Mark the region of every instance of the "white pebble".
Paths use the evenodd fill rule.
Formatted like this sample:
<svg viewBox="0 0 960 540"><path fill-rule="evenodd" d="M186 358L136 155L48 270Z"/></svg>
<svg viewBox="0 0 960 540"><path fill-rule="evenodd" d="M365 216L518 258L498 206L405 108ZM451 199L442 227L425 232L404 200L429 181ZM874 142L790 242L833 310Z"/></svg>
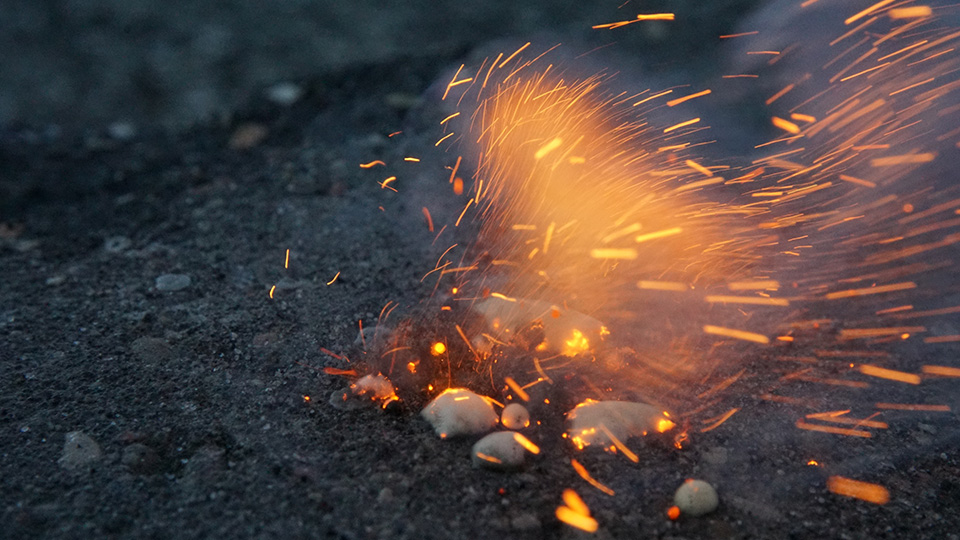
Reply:
<svg viewBox="0 0 960 540"><path fill-rule="evenodd" d="M568 426L567 433L573 443L581 448L595 444L606 448L615 444L610 435L624 443L630 436L644 436L650 432L664 432L673 428L676 424L667 418L668 414L656 407L645 403L618 401L596 401L587 399L567 414Z"/></svg>
<svg viewBox="0 0 960 540"><path fill-rule="evenodd" d="M290 82L282 82L267 89L266 93L269 100L281 106L290 106L299 100L302 96L304 92L300 86Z"/></svg>
<svg viewBox="0 0 960 540"><path fill-rule="evenodd" d="M80 431L74 431L66 434L62 455L58 461L59 465L67 469L77 469L91 465L100 459L102 455L102 451L94 439Z"/></svg>
<svg viewBox="0 0 960 540"><path fill-rule="evenodd" d="M385 409L391 402L399 400L392 383L387 378L380 374L375 375L369 374L359 379L348 387L342 390L334 392L329 401L334 407L345 410L349 410L371 405L377 405Z"/></svg>
<svg viewBox="0 0 960 540"><path fill-rule="evenodd" d="M501 414L501 422L504 427L508 429L515 430L526 428L530 425L530 418L527 409L522 405L518 403L511 403L505 407Z"/></svg>
<svg viewBox="0 0 960 540"><path fill-rule="evenodd" d="M477 466L497 470L511 470L518 469L524 464L527 452L534 449L539 452L538 448L520 434L512 431L499 431L487 435L474 444L471 451L473 464Z"/></svg>
<svg viewBox="0 0 960 540"><path fill-rule="evenodd" d="M718 507L719 501L717 491L708 483L702 480L688 479L678 489L675 494L674 501L675 505L679 508L681 515L687 515L695 517L704 515L714 511Z"/></svg>
<svg viewBox="0 0 960 540"><path fill-rule="evenodd" d="M450 388L441 393L422 410L421 415L431 424L438 436L446 438L462 435L471 435L485 433L493 429L498 421L498 416L489 400L465 388Z"/></svg>
<svg viewBox="0 0 960 540"><path fill-rule="evenodd" d="M190 286L191 280L189 276L182 274L164 274L156 278L155 283L156 289L160 291L175 291L183 289Z"/></svg>

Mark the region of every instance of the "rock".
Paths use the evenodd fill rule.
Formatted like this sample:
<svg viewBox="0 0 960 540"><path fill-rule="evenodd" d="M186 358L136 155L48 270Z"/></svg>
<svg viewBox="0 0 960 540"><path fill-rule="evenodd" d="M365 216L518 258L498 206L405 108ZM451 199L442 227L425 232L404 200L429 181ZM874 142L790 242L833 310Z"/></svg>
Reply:
<svg viewBox="0 0 960 540"><path fill-rule="evenodd" d="M580 448L595 444L605 448L613 444L612 436L624 443L630 436L644 436L649 432L666 432L676 424L667 418L668 414L657 407L644 403L620 401L595 401L589 399L577 406L567 414L568 427L567 432L571 441Z"/></svg>
<svg viewBox="0 0 960 540"><path fill-rule="evenodd" d="M687 515L695 517L704 515L714 511L718 506L719 500L716 490L708 483L702 480L688 479L678 489L675 494L674 501L675 505L679 508L681 515Z"/></svg>
<svg viewBox="0 0 960 540"><path fill-rule="evenodd" d="M511 519L510 522L511 527L515 530L522 531L530 531L539 530L542 526L540 521L534 513L524 513L516 516Z"/></svg>
<svg viewBox="0 0 960 540"><path fill-rule="evenodd" d="M160 291L177 291L189 287L191 283L191 279L189 276L182 274L164 274L156 278L155 283L156 289Z"/></svg>
<svg viewBox="0 0 960 540"><path fill-rule="evenodd" d="M297 102L302 96L304 92L301 87L291 82L282 82L268 88L266 92L267 98L272 102L281 106L290 106Z"/></svg>
<svg viewBox="0 0 960 540"><path fill-rule="evenodd" d="M516 430L525 428L530 425L530 419L529 414L526 408L518 403L512 403L505 407L501 414L501 423L506 429Z"/></svg>
<svg viewBox="0 0 960 540"><path fill-rule="evenodd" d="M370 405L375 405L386 409L389 404L399 400L392 383L381 374L363 376L348 387L334 392L329 401L336 409L351 410Z"/></svg>
<svg viewBox="0 0 960 540"><path fill-rule="evenodd" d="M159 461L159 457L155 451L147 445L140 443L134 443L124 447L121 457L121 463L125 466L132 472L140 474L148 474L156 471Z"/></svg>
<svg viewBox="0 0 960 540"><path fill-rule="evenodd" d="M527 452L533 449L540 452L534 445L521 434L511 431L499 431L487 435L475 443L471 451L472 459L475 466L496 470L516 470L523 466Z"/></svg>
<svg viewBox="0 0 960 540"><path fill-rule="evenodd" d="M102 452L99 446L93 438L80 431L74 431L66 434L63 451L62 455L58 461L59 465L64 468L74 470L93 465L102 457Z"/></svg>
<svg viewBox="0 0 960 540"><path fill-rule="evenodd" d="M444 438L485 433L493 429L496 425L499 419L488 398L476 394L466 388L450 388L440 394L424 408L421 414L433 427L438 436Z"/></svg>

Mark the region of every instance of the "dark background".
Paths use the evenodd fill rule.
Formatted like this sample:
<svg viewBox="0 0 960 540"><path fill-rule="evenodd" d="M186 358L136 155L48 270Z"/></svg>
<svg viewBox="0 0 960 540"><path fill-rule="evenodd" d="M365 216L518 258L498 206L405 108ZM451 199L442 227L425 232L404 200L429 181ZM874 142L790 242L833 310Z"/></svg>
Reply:
<svg viewBox="0 0 960 540"><path fill-rule="evenodd" d="M666 444L633 442L641 463L599 452L576 453L549 433L533 433L545 451L518 474L496 474L469 465L470 440L440 441L411 409L392 415L375 410L341 411L326 402L347 381L319 370L351 367L321 350L356 351L357 320L373 321L388 300L410 313L425 295L418 278L434 264L421 255L429 237L378 210L386 194L357 162L398 159L432 145L429 133L394 142L383 135L413 124L418 102L435 80L476 48L501 38L572 42L586 48L609 45L622 59L657 78L693 80L721 73L718 35L733 32L753 1L415 1L393 2L54 0L0 0L0 363L0 538L582 538L553 517L563 488L576 488L601 524L597 538L950 538L958 529L960 494L955 416L891 412L891 429L868 441L807 432L791 426L808 408L756 399L774 373L765 357L744 360L759 382L717 396L742 411L720 429L699 435L681 452ZM710 481L721 494L721 510L701 519L666 520L675 487L692 475ZM815 400L822 411L870 400L919 399L912 388L877 386L883 394L867 396L798 383L798 395ZM883 483L894 497L885 507L834 496L824 486L833 473ZM95 440L101 453L81 468L62 466L65 435L76 430ZM611 31L589 27L661 10L677 13L676 22L649 22ZM618 494L611 498L585 484L568 465L573 456ZM930 399L958 404L949 380L923 384ZM941 363L957 349L907 350L912 362ZM303 95L292 104L271 100L269 88L291 82ZM172 292L158 287L158 276L187 275L190 285ZM290 269L283 269L285 249L291 249Z"/></svg>

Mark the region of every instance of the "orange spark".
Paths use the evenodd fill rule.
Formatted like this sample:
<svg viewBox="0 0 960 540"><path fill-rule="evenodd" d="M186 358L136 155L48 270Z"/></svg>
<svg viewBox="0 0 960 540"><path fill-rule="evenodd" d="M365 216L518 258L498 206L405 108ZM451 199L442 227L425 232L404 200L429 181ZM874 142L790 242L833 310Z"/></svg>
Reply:
<svg viewBox="0 0 960 540"><path fill-rule="evenodd" d="M707 295L704 300L709 303L732 303L758 305L781 306L789 306L788 299L740 296Z"/></svg>
<svg viewBox="0 0 960 540"><path fill-rule="evenodd" d="M341 273L339 270L335 275L330 281L326 282L326 285L329 286L331 285L337 280Z"/></svg>
<svg viewBox="0 0 960 540"><path fill-rule="evenodd" d="M846 19L844 22L845 25L849 25L858 20L869 15L882 8L894 2L894 0L881 0L881 1L869 7Z"/></svg>
<svg viewBox="0 0 960 540"><path fill-rule="evenodd" d="M673 228L636 236L634 240L638 243L646 242L646 241L663 238L682 233L683 229L679 227L675 227Z"/></svg>
<svg viewBox="0 0 960 540"><path fill-rule="evenodd" d="M614 490L594 479L589 473L584 466L575 459L571 459L571 464L577 474L591 485L602 492L610 496L614 496L615 494Z"/></svg>
<svg viewBox="0 0 960 540"><path fill-rule="evenodd" d="M795 124L787 120L774 116L771 120L773 125L792 134L799 134L801 131L799 127Z"/></svg>
<svg viewBox="0 0 960 540"><path fill-rule="evenodd" d="M669 291L684 292L690 288L686 284L678 282L650 281L642 281L637 281L637 287L641 289Z"/></svg>
<svg viewBox="0 0 960 540"><path fill-rule="evenodd" d="M615 22L595 25L590 28L595 29L613 29L625 26L638 22L648 20L666 20L670 21L675 20L675 14L671 13L660 13L656 14L638 14L636 19Z"/></svg>
<svg viewBox="0 0 960 540"><path fill-rule="evenodd" d="M951 410L949 405L910 404L898 403L889 403L879 402L875 404L876 409L889 410L916 411L939 412L950 412Z"/></svg>
<svg viewBox="0 0 960 540"><path fill-rule="evenodd" d="M928 17L932 15L932 10L930 6L911 6L913 7L895 8L890 9L887 14L892 19L904 19Z"/></svg>
<svg viewBox="0 0 960 540"><path fill-rule="evenodd" d="M386 163L380 160L375 160L370 162L359 164L360 168L366 169L371 168L375 166L386 166Z"/></svg>
<svg viewBox="0 0 960 540"><path fill-rule="evenodd" d="M839 476L830 476L827 481L827 487L830 492L839 495L858 499L875 504L882 505L888 503L890 499L890 495L888 490L882 486L875 484L851 479Z"/></svg>
<svg viewBox="0 0 960 540"><path fill-rule="evenodd" d="M872 159L869 164L873 167L882 167L909 164L925 163L935 160L936 154L932 153L922 153L920 154L906 154Z"/></svg>
<svg viewBox="0 0 960 540"><path fill-rule="evenodd" d="M697 123L702 119L699 118L695 118L684 122L682 122L664 129L662 133L668 133L681 128Z"/></svg>
<svg viewBox="0 0 960 540"><path fill-rule="evenodd" d="M806 430L833 434L866 438L872 437L872 433L862 430L841 428L833 426L826 426L808 423L801 420L798 420L795 425L798 428Z"/></svg>
<svg viewBox="0 0 960 540"><path fill-rule="evenodd" d="M920 384L921 380L919 375L899 371L866 364L859 365L859 371L865 375L897 381L915 385Z"/></svg>
<svg viewBox="0 0 960 540"><path fill-rule="evenodd" d="M529 395L513 378L509 377L505 377L505 382L510 388L517 396L519 398L524 401L529 401Z"/></svg>
<svg viewBox="0 0 960 540"><path fill-rule="evenodd" d="M525 449L531 453L535 455L540 453L540 448L537 446L525 436L519 433L513 433L513 439Z"/></svg>
<svg viewBox="0 0 960 540"><path fill-rule="evenodd" d="M422 212L427 222L429 232L434 232L434 226L433 222L432 217L427 207L422 207Z"/></svg>
<svg viewBox="0 0 960 540"><path fill-rule="evenodd" d="M708 422L713 421L713 423L708 426L701 429L700 432L708 432L714 430L725 422L736 413L741 409L738 408L732 408L717 419L711 419L703 421Z"/></svg>
<svg viewBox="0 0 960 540"><path fill-rule="evenodd" d="M916 283L912 282L904 282L876 287L872 287L832 292L825 295L825 299L837 299L854 297L913 289L917 287Z"/></svg>
<svg viewBox="0 0 960 540"><path fill-rule="evenodd" d="M711 89L707 89L702 91L668 101L666 104L668 107L672 107L687 101L703 96L711 94Z"/></svg>
<svg viewBox="0 0 960 540"><path fill-rule="evenodd" d="M601 259L610 259L633 260L638 259L638 253L635 249L625 248L621 249L607 248L599 248L590 250L590 258Z"/></svg>
<svg viewBox="0 0 960 540"><path fill-rule="evenodd" d="M708 334L716 335L753 342L763 344L769 344L769 338L761 334L745 331L727 328L711 325L703 325L703 331Z"/></svg>

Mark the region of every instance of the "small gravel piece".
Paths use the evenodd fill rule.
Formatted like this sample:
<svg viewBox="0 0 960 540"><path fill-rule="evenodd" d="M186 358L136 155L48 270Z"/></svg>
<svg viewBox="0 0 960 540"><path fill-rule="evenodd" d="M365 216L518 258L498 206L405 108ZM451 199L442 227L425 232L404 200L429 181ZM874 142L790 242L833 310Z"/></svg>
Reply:
<svg viewBox="0 0 960 540"><path fill-rule="evenodd" d="M527 409L522 405L518 403L512 403L505 407L501 414L501 423L506 429L517 430L525 428L530 425L530 418Z"/></svg>
<svg viewBox="0 0 960 540"><path fill-rule="evenodd" d="M719 501L717 491L708 483L702 480L688 479L678 488L675 494L674 502L680 511L681 515L687 515L695 517L704 515L714 511L718 507Z"/></svg>
<svg viewBox="0 0 960 540"><path fill-rule="evenodd" d="M59 465L64 468L74 470L89 466L98 461L102 456L102 452L99 446L93 438L80 431L73 431L66 434L63 451L62 455L58 461Z"/></svg>
<svg viewBox="0 0 960 540"><path fill-rule="evenodd" d="M450 388L440 394L424 408L421 414L433 427L438 436L444 439L461 435L472 435L485 433L493 429L497 424L499 419L489 400L465 388Z"/></svg>
<svg viewBox="0 0 960 540"><path fill-rule="evenodd" d="M524 464L527 452L517 439L518 433L511 431L499 431L487 435L475 443L471 450L472 460L475 466L496 470L516 470Z"/></svg>
<svg viewBox="0 0 960 540"><path fill-rule="evenodd" d="M189 287L191 283L191 279L189 276L182 274L163 274L156 278L155 283L156 289L160 291L177 291Z"/></svg>

